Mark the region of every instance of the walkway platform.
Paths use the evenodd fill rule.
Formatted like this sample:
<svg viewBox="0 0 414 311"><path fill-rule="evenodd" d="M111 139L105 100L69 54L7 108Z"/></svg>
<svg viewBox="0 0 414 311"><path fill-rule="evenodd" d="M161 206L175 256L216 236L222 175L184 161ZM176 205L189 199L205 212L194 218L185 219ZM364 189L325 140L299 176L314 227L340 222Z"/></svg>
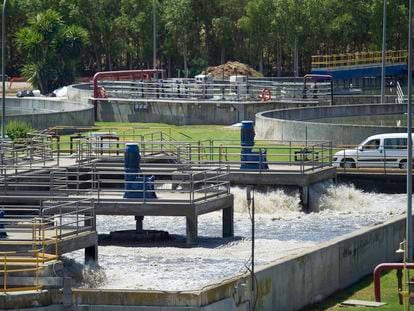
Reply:
<svg viewBox="0 0 414 311"><path fill-rule="evenodd" d="M1 210L5 211L5 216L0 219L0 231L5 232L8 236L0 238L0 252L40 250L45 253L60 255L81 249L85 249L85 256L87 260L97 260L97 251L98 235L96 231L96 221L93 200L87 199L74 199L70 201L62 201L55 197L53 201L47 202L47 196L40 195L36 196L25 196L21 195L9 196L3 194L0 198L0 204Z"/></svg>

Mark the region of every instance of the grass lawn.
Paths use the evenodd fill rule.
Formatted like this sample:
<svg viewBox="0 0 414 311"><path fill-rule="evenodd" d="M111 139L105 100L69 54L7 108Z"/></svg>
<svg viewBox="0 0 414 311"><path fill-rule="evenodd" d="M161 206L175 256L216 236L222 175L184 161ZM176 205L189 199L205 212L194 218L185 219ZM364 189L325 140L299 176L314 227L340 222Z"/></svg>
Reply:
<svg viewBox="0 0 414 311"><path fill-rule="evenodd" d="M170 134L174 139L181 141L200 141L212 139L217 140L226 140L235 141L237 144L240 140L240 129L236 127L225 126L221 125L196 125L180 126L158 123L129 123L107 122L97 122L95 126L102 128L113 128L120 136L124 133L128 134L132 134L133 131L138 134L142 134L160 131Z"/></svg>
<svg viewBox="0 0 414 311"><path fill-rule="evenodd" d="M97 122L94 129L90 132L113 132L120 136L121 141L133 141L138 142L142 139L149 141L160 141L162 131L164 140L169 140L168 136L171 136L174 140L182 142L199 142L207 148L202 152L208 152L210 144L209 140L214 141L215 147L213 153L217 156L213 157L218 159L218 153L224 154L222 160L233 161L240 161L240 128L221 125L196 125L180 126L158 123L133 123L111 122ZM302 148L298 146L292 146L291 150L286 145L282 145L275 143L263 142L257 141L255 150L261 147L272 145L270 147L275 149L269 149L267 159L271 162L281 162L294 161L294 152ZM61 137L61 151L69 150L69 140L70 135L65 135ZM324 150L325 161L327 161L328 151ZM220 145L234 147L225 147L219 150Z"/></svg>
<svg viewBox="0 0 414 311"><path fill-rule="evenodd" d="M383 275L381 279L381 286L382 302L388 303L385 306L376 308L358 307L345 307L340 305L341 302L351 299L362 300L375 301L374 294L374 284L372 275L366 277L356 284L344 290L342 290L334 294L321 303L311 306L305 308L304 311L316 311L327 310L331 311L348 310L356 311L379 310L388 311L403 310L403 306L399 305L397 291L397 282L396 271L391 271Z"/></svg>

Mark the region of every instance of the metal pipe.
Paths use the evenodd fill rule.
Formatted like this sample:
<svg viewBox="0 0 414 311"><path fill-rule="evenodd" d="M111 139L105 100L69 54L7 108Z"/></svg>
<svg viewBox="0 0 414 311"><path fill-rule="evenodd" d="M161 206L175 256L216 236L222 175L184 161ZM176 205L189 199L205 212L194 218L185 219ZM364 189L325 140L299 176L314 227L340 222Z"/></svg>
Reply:
<svg viewBox="0 0 414 311"><path fill-rule="evenodd" d="M381 77L381 104L384 104L385 92L385 75L386 55L386 30L387 24L386 26L387 14L387 0L383 0L383 23L382 44L382 56Z"/></svg>
<svg viewBox="0 0 414 311"><path fill-rule="evenodd" d="M1 138L3 142L5 139L5 131L6 113L6 109L5 105L6 101L6 96L5 75L5 17L7 0L3 0L2 17L2 107Z"/></svg>
<svg viewBox="0 0 414 311"><path fill-rule="evenodd" d="M406 239L407 243L406 260L407 263L412 263L413 261L412 223L412 170L412 107L412 41L412 0L409 0L409 20L408 43L408 89L407 126L407 147L408 151L407 166L407 207L406 230Z"/></svg>
<svg viewBox="0 0 414 311"><path fill-rule="evenodd" d="M381 302L381 274L383 271L394 270L413 269L414 269L414 264L412 263L384 263L377 265L374 270L374 287L375 299L377 302Z"/></svg>

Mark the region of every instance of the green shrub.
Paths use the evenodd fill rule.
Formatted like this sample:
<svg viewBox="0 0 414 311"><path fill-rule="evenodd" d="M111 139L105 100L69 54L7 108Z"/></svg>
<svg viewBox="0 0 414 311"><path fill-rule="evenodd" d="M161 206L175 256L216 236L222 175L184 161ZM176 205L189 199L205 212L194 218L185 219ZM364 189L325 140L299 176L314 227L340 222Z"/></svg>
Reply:
<svg viewBox="0 0 414 311"><path fill-rule="evenodd" d="M33 131L33 129L30 124L26 123L27 122L19 121L12 120L7 123L6 128L6 134L10 139L14 141L22 139L27 138L29 133Z"/></svg>

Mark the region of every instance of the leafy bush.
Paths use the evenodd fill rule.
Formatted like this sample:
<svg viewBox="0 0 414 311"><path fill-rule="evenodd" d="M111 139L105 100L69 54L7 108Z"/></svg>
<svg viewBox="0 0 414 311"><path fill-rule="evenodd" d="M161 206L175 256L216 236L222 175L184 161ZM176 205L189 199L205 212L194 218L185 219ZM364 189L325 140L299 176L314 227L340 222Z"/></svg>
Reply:
<svg viewBox="0 0 414 311"><path fill-rule="evenodd" d="M27 138L29 133L33 131L33 129L30 124L27 123L22 121L21 121L12 120L7 123L6 128L6 134L11 140L15 141L21 139Z"/></svg>

